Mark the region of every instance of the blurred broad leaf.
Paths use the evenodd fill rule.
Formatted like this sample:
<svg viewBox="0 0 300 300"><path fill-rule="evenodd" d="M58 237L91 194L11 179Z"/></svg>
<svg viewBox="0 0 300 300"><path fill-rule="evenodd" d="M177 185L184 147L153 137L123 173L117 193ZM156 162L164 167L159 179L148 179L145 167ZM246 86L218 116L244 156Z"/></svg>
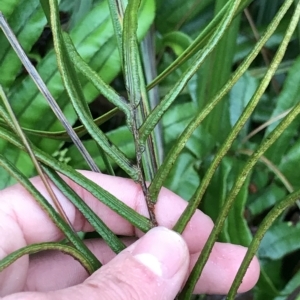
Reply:
<svg viewBox="0 0 300 300"><path fill-rule="evenodd" d="M286 192L279 186L276 183L272 183L272 184L263 189L261 193L257 194L256 193L255 200L248 205L248 207L252 215L257 215L262 213L273 206L279 201L286 195Z"/></svg>
<svg viewBox="0 0 300 300"><path fill-rule="evenodd" d="M260 257L265 258L276 260L281 258L285 255L294 251L300 249L300 244L294 242L298 240L300 233L300 222L294 225L290 222L281 222L273 225L270 229L265 235L260 245L259 251L258 253Z"/></svg>
<svg viewBox="0 0 300 300"><path fill-rule="evenodd" d="M109 132L107 134L108 139L113 143L118 146L120 150L124 153L130 158L135 158L135 150L132 135L127 126L123 126ZM77 148L73 144L68 150L66 155L70 160L70 164L76 169L88 169L86 162L82 159ZM95 141L91 140L82 142L95 161L101 170L105 170L105 167L99 151L99 149ZM114 167L116 166L115 162L111 161L111 162Z"/></svg>
<svg viewBox="0 0 300 300"><path fill-rule="evenodd" d="M290 69L287 77L284 83L283 89L280 94L276 100L276 104L275 108L272 113L272 117L274 117L293 107L295 105L300 102L300 55ZM284 132L279 138L266 153L266 156L275 164L280 163L286 152L290 147L293 136L294 138L297 134L297 131L299 127L300 118L298 117ZM265 135L266 136L278 125L279 121L270 125L267 129Z"/></svg>
<svg viewBox="0 0 300 300"><path fill-rule="evenodd" d="M9 5L5 1L0 3L0 11L3 11L4 16L9 17L8 21L24 51L28 53L41 34L46 23L46 19L40 4L39 0L29 0L27 1L14 1ZM0 79L0 83L3 87L8 88L11 86L21 69L22 64L12 48L2 30L0 33L0 62L1 66Z"/></svg>

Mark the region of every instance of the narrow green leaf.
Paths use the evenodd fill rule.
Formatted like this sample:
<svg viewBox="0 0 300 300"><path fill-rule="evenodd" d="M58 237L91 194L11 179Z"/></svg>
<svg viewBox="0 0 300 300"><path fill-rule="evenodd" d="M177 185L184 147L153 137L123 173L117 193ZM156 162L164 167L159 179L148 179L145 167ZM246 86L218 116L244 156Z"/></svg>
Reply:
<svg viewBox="0 0 300 300"><path fill-rule="evenodd" d="M150 105L146 89L144 74L142 67L138 46L137 32L138 26L138 13L141 2L140 0L129 1L125 11L123 26L122 49L123 61L124 65L123 67L127 92L131 104L132 114L132 129L134 137L136 150L136 158L140 171L140 181L145 192L146 188L145 180L152 180L156 171L158 162L156 140L153 133L146 142L146 145L143 153L142 153L139 141L140 139L138 129L150 112Z"/></svg>
<svg viewBox="0 0 300 300"><path fill-rule="evenodd" d="M42 131L25 128L21 128L27 133L31 135L48 138L51 139L67 141L71 141L71 139L69 135L68 135L66 131L58 131L54 132L50 131ZM104 123L112 118L119 110L118 108L115 108L97 118L93 120L96 125L98 126ZM74 130L78 136L78 137L82 137L83 135L87 134L87 131L83 125L77 127L75 127ZM3 122L2 126L6 126L8 125ZM1 119L0 122L2 122Z"/></svg>
<svg viewBox="0 0 300 300"><path fill-rule="evenodd" d="M204 63L202 68L199 71L197 100L198 98L199 109L205 107L230 78L232 71L233 59L234 57L237 40L240 23L240 15L237 15L233 21L232 21L224 35L209 57ZM229 102L229 96L225 95L223 100L218 104L202 123L205 129L215 138L216 144L222 143L225 139L231 130ZM228 0L216 0L215 7L216 14L227 4ZM240 99L235 99L235 102L240 102Z"/></svg>
<svg viewBox="0 0 300 300"><path fill-rule="evenodd" d="M106 83L112 81L121 69L120 61L112 24L109 13L109 9L107 1L97 1L90 12L77 24L70 31L70 36L78 52L82 57ZM17 117L22 127L47 131L58 131L63 130L63 128L32 81L29 76L27 76L16 81L8 96ZM36 66L39 73L69 121L72 125L78 119L64 89L57 66L54 51L50 50L47 53ZM6 153L22 172L28 176L33 176L33 166L27 163L26 155L3 141L0 141L0 153ZM138 35L139 40L142 38L152 22L155 14L155 0L143 0L140 9ZM31 140L34 144L48 153L54 153L60 146L62 142L32 136ZM87 79L81 78L82 89L86 99L89 103L96 98L99 92ZM1 173L0 189L12 183L11 178L5 172Z"/></svg>
<svg viewBox="0 0 300 300"><path fill-rule="evenodd" d="M22 256L30 254L31 255L42 251L51 250L57 250L69 255L70 255L75 259L80 262L89 274L92 274L95 270L93 266L89 260L83 255L83 253L72 247L64 244L56 243L48 242L50 243L42 243L29 245L15 251L4 258L0 262L0 272L2 271Z"/></svg>
<svg viewBox="0 0 300 300"><path fill-rule="evenodd" d="M100 268L101 264L91 251L87 247L78 236L64 221L56 211L50 204L42 195L33 185L28 179L17 170L13 164L12 164L5 158L0 154L0 165L16 179L34 198L38 202L41 207L48 215L57 227L65 234L68 239L74 246L89 262L93 268L93 272L99 268Z"/></svg>
<svg viewBox="0 0 300 300"><path fill-rule="evenodd" d="M124 61L123 63L122 47L122 43L123 23L124 14L125 10L124 3L122 0L109 0L108 2L110 11L110 15L113 23L114 31L116 39L118 51L119 53L122 69L123 67Z"/></svg>
<svg viewBox="0 0 300 300"><path fill-rule="evenodd" d="M97 129L92 119L92 115L89 109L88 103L85 101L80 82L77 75L76 71L71 61L66 44L63 38L62 31L60 25L58 7L56 0L54 1L50 1L50 5L44 1L42 1L44 9L48 19L48 22L50 22L53 33L54 43L54 48L57 56L57 60L60 72L62 76L63 82L65 86L74 108L78 111L77 108L79 103L80 109L84 110L86 115L88 118L88 123L92 123ZM107 169L109 175L114 175L114 172L108 160L104 149L99 147L99 152L100 152ZM99 168L95 164L91 166L93 171L100 172ZM69 48L73 48L75 49L68 35L66 33L66 37L70 43Z"/></svg>
<svg viewBox="0 0 300 300"><path fill-rule="evenodd" d="M12 128L16 133L19 137L31 159L46 189L56 208L63 219L72 229L72 225L69 220L65 212L57 198L47 178L44 174L39 163L36 158L32 150L30 143L21 128L16 118L8 100L0 84L0 97L7 111L9 116L6 117L6 119L10 118L13 126Z"/></svg>
<svg viewBox="0 0 300 300"><path fill-rule="evenodd" d="M115 146L111 144L105 135L94 123L90 115L87 104L83 98L84 97L79 87L74 80L70 79L76 74L71 75L72 71L71 66L61 33L60 25L58 17L58 8L56 0L50 0L51 24L54 41L54 45L57 57L57 61L63 80L65 86L74 107L81 121L89 133L93 138L105 152L107 154L126 172L134 179L137 179L137 172L135 168L120 150Z"/></svg>
<svg viewBox="0 0 300 300"><path fill-rule="evenodd" d="M120 110L124 112L127 118L127 122L128 124L131 117L131 113L127 102L120 96L117 93L114 89L104 82L100 76L83 60L79 54L74 46L72 41L70 37L67 33L63 32L63 35L67 50L73 63L80 72L101 92L103 96L107 98L110 102L117 106Z"/></svg>
<svg viewBox="0 0 300 300"><path fill-rule="evenodd" d="M90 166L93 166L93 161L92 159L83 146L80 140L67 120L65 116L49 91L47 87L34 67L24 52L19 43L5 19L0 11L0 26L5 34L14 50L22 61L30 76L43 95L47 100L56 116L61 122L65 128L68 132L73 141L78 147L84 158L86 159Z"/></svg>
<svg viewBox="0 0 300 300"><path fill-rule="evenodd" d="M86 219L94 228L107 244L115 253L119 253L121 251L126 248L126 247L106 225L82 199L68 186L66 184L56 173L48 167L44 165L43 168L49 177L55 185L74 205L84 216Z"/></svg>
<svg viewBox="0 0 300 300"><path fill-rule="evenodd" d="M137 40L136 34L138 22L137 18L139 5L140 5L140 0L130 0L126 8L123 25L122 52L124 64L124 73L127 91L129 99L133 107L135 107L139 104L141 99L141 95L139 73L138 69L140 64L139 59Z"/></svg>

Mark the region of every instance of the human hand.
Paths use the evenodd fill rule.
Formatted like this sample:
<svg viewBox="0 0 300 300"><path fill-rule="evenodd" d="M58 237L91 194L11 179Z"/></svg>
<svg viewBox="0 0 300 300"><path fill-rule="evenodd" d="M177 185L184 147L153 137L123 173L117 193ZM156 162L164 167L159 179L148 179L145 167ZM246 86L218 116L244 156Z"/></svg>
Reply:
<svg viewBox="0 0 300 300"><path fill-rule="evenodd" d="M129 237L123 240L129 246L117 256L100 240L87 240L86 244L99 259L105 265L89 277L79 263L71 257L56 251L42 252L31 257L25 256L0 273L0 296L6 296L2 300L31 299L174 299L191 270L213 227L211 219L200 211L196 212L181 236L167 229L173 227L186 205L185 201L167 189L161 190L156 208L156 217L160 227L151 230L145 235L134 229L132 225L112 211L79 186L65 178L68 183L116 234ZM29 244L62 240L63 235L26 190L19 185L0 191L0 259L12 252ZM246 251L245 247L222 243L216 243L194 292L203 293L226 294L235 276ZM81 171L85 176L100 185L128 205L143 215L148 215L142 192L137 184L130 180L86 171ZM57 196L76 231L93 231L92 227L75 207L54 187ZM249 267L238 292L244 292L254 287L259 275L259 265L255 257ZM40 178L36 177L31 181L45 197L49 198ZM134 236L139 237L138 241Z"/></svg>

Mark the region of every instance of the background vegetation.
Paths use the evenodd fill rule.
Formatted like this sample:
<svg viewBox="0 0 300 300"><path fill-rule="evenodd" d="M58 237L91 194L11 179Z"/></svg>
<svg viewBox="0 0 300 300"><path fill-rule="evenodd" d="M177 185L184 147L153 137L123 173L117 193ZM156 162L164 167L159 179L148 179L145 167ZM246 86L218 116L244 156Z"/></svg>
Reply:
<svg viewBox="0 0 300 300"><path fill-rule="evenodd" d="M300 187L299 174L300 150L298 105L300 98L300 44L299 1L267 0L242 1L208 0L143 0L139 10L137 37L139 41L139 52L135 45L134 18L128 16L122 39L112 21L115 12L109 3L123 3L125 8L126 1L78 0L60 0L58 15L62 29L68 33L81 57L95 72L91 78L77 66L78 78L70 75L71 47L59 29L55 35L53 6L46 1L32 0L1 0L0 8L20 43L73 128L84 124L90 134L83 130L81 140L101 172L136 178L142 185L145 179L153 183L151 191L144 191L153 203L162 184L200 208L221 226L212 239L249 246L255 233L260 234L258 227L268 229L257 251L262 267L260 280L254 290L248 295L249 299L298 299L300 280L299 206L296 202ZM33 145L36 159L58 171L54 165L64 168L65 164L75 169L91 169L75 145L63 134L64 129L23 66L5 35L0 31L0 83L19 122ZM2 104L0 139L0 153L6 163L11 162L26 179L38 173L29 155L10 141L7 133L12 131L7 118L8 111ZM138 155L142 155L140 173L124 166L124 160L120 163L105 146L106 140L101 135L98 142L82 119L102 117L97 123L107 137L130 160L139 163ZM171 105L165 104L165 112L155 130L147 118L152 110L153 119L160 113L153 109L158 103L167 103L168 98ZM15 183L16 178L4 166L0 171L0 189ZM250 65L240 69L270 28L275 30L253 57ZM135 107L135 95L141 96L143 111L137 110L137 118L125 114ZM141 146L147 123L154 147L147 142ZM112 90L96 78L96 73L118 93L110 97L106 95ZM272 24L284 4L287 11L276 24ZM70 57L60 59L59 47L53 43L53 38ZM155 78L170 66L175 66L167 76ZM82 108L77 108L72 100L80 95ZM185 224L184 217L175 229L181 231ZM128 107L116 101L129 98ZM37 148L50 155L43 159ZM138 62L130 72L127 67L133 62ZM226 214L227 206L231 209L226 219L219 212ZM169 157L178 148L178 157ZM273 220L265 220L276 210ZM78 110L88 112L81 118ZM63 74L64 63L69 74ZM186 140L178 140L187 132ZM219 92L224 86L228 93ZM52 32L47 17L52 21ZM289 42L285 50L283 42ZM223 36L216 36L224 30ZM113 110L116 104L120 110ZM134 44L126 44L127 39ZM186 293L182 298L189 299ZM290 23L294 19L295 27ZM171 172L163 174L166 169Z"/></svg>

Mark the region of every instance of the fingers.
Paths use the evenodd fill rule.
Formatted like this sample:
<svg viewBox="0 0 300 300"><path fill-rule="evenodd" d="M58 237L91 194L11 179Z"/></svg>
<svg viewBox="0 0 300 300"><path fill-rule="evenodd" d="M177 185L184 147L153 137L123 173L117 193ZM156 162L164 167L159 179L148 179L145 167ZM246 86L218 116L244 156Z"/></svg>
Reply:
<svg viewBox="0 0 300 300"><path fill-rule="evenodd" d="M209 258L204 268L200 278L195 288L194 293L197 294L227 294L232 284L234 279L247 251L247 248L240 246L224 243L215 243ZM259 264L258 260L255 256L248 269L238 290L239 293L245 292L254 287L259 277ZM199 256L200 253L191 255L190 269L192 269Z"/></svg>
<svg viewBox="0 0 300 300"><path fill-rule="evenodd" d="M25 285L23 291L40 291L45 292L70 287L82 283L89 275L79 262L75 260L71 256L58 251L44 251L34 255L31 257ZM106 264L116 256L115 254L102 239L89 239L84 241L88 247L103 264ZM136 238L123 238L122 240L125 245L129 246L137 240Z"/></svg>
<svg viewBox="0 0 300 300"><path fill-rule="evenodd" d="M9 216L6 225L11 227L27 244L49 241L56 241L63 238L62 234L47 216L41 209L29 193L19 185L12 187L0 192L0 196L2 200L0 204L0 215L2 210L5 216ZM85 171L81 171L85 176L95 182L141 214L147 216L147 209L144 197L139 186L131 180ZM135 231L131 224L107 207L81 187L66 178L68 183L79 195L114 232L119 235L126 235L130 236L135 235ZM166 189L162 189L160 193L158 202L155 209L156 216L159 224L169 228L173 227L186 206L186 202L177 195ZM200 211L197 211L188 225L183 235L188 244L191 253L199 251L207 238L213 226L211 219ZM70 201L63 196L60 191L53 187L55 192L65 211L76 231L92 231L93 229L77 209L73 205ZM50 199L39 177L35 177L32 181L38 190L48 199ZM0 235L2 232L0 227Z"/></svg>
<svg viewBox="0 0 300 300"><path fill-rule="evenodd" d="M79 284L85 280L88 276L87 272L84 269L76 260L69 256L57 251L43 252L34 256L30 263L26 284L24 290L31 291L51 291L65 288ZM244 247L223 243L216 243L210 255L210 257L196 286L194 293L199 294L227 294L239 267L245 255L247 249ZM86 242L91 251L105 264L112 260L115 256L112 250L101 240L94 240L86 240ZM253 261L250 265L239 289L239 292L244 292L252 288L258 280L259 270L258 260L255 257ZM189 270L191 270L199 257L199 252L192 255L189 266ZM122 240L127 246L136 241L134 238L127 238ZM216 278L218 283L216 285Z"/></svg>
<svg viewBox="0 0 300 300"><path fill-rule="evenodd" d="M14 251L29 244L50 241L60 241L64 236L52 222L27 191L21 185L16 185L0 192L0 237L0 259ZM131 180L85 171L84 170L83 174L110 192L122 201L143 215L147 215L147 209L144 197L139 186ZM123 219L81 187L66 179L68 183L105 223L118 235L141 235L138 231L137 234L130 223ZM158 202L155 209L157 220L159 224L168 228L172 228L188 203L167 189L163 189L160 193ZM195 253L201 250L212 228L213 224L210 218L198 210L194 215L183 233L183 237L188 245L190 253ZM15 292L22 291L26 282L28 266L28 256L24 256L2 272L0 275L0 296L6 295ZM76 231L92 231L91 226L69 200L65 198L57 188L53 187L54 191L62 205L68 217ZM37 177L31 180L38 190L48 199L50 199L39 177Z"/></svg>
<svg viewBox="0 0 300 300"><path fill-rule="evenodd" d="M22 293L13 295L3 298L5 300L28 299L125 299L174 299L181 287L187 274L189 263L189 251L183 239L177 234L162 227L158 227L150 231L144 236L113 259L107 264L81 284L73 287L57 291L45 293Z"/></svg>
<svg viewBox="0 0 300 300"><path fill-rule="evenodd" d="M63 237L61 233L52 223L28 193L21 186L18 185L0 192L0 258L13 251L27 244L46 241L57 241ZM73 258L62 259L60 265L55 264L56 260L47 262L47 269L53 278L41 276L40 268L43 264L37 263L34 271L32 262L29 267L28 257L23 257L0 274L0 296L15 292L22 291L27 288L39 290L44 288L48 290L53 288L59 280L62 285L57 288L64 288L81 282L88 276L78 263L75 268ZM246 249L242 247L217 243L204 270L201 278L196 287L196 292L227 293L238 268L245 254ZM133 181L90 172L81 172L86 176L113 194L125 203L143 215L147 215L147 210L142 192L138 186ZM132 226L79 186L69 181L68 182L79 195L114 232L120 235L136 235L141 236L140 232L135 232ZM188 246L189 251L192 256L190 269L201 251L213 226L211 219L197 210L182 235ZM187 203L178 196L166 189L162 189L159 196L159 200L156 206L156 216L159 224L168 228L172 228L183 211ZM75 229L79 231L90 231L92 228L74 206L54 187L56 193ZM256 258L251 264L241 286L239 291L244 291L251 288L256 283L259 273L259 268ZM35 178L32 183L48 198L47 194L39 178ZM111 251L109 255L99 255L101 261L105 263L113 257ZM42 278L54 281L51 287L42 284ZM67 269L67 273L60 273L56 270L62 267L62 263ZM96 252L105 249L97 246L93 247L94 243L91 250ZM216 284L216 272L220 278L220 284ZM34 276L37 280L35 287L33 283ZM46 254L44 261L50 257Z"/></svg>

